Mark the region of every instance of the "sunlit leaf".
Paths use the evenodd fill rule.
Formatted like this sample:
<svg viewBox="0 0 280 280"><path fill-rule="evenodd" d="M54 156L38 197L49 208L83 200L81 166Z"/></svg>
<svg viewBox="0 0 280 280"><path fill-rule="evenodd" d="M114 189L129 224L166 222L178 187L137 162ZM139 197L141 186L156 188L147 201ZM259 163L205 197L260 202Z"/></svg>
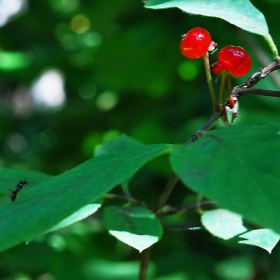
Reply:
<svg viewBox="0 0 280 280"><path fill-rule="evenodd" d="M201 221L204 227L212 234L216 236L226 240L246 231L248 230L243 226L242 217L239 215L223 209L217 209L215 210L211 210L204 212L202 216L201 217Z"/></svg>
<svg viewBox="0 0 280 280"><path fill-rule="evenodd" d="M99 208L100 208L101 204L88 204L66 218L60 222L55 226L48 231L51 231L56 230L70 225L81 220L82 220L96 212Z"/></svg>
<svg viewBox="0 0 280 280"><path fill-rule="evenodd" d="M280 237L280 235L269 229L260 229L256 230L253 230L245 233L239 236L240 237L248 240L244 240L238 242L244 244L256 246L260 247L266 250L270 253L279 241Z"/></svg>

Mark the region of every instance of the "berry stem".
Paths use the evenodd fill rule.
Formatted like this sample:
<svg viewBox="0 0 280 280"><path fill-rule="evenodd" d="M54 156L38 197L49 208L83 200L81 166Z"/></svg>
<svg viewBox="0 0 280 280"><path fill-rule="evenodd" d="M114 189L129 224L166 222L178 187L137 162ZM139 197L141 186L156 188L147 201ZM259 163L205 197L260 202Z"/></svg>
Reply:
<svg viewBox="0 0 280 280"><path fill-rule="evenodd" d="M223 72L222 75L222 77L220 91L220 99L222 110L222 117L221 115L223 122L227 123L228 119L227 121L227 116L225 106L225 87L228 80L228 75L230 75L226 72Z"/></svg>
<svg viewBox="0 0 280 280"><path fill-rule="evenodd" d="M232 76L230 75L228 75L227 85L228 87L228 95L229 97L232 91Z"/></svg>
<svg viewBox="0 0 280 280"><path fill-rule="evenodd" d="M212 99L213 105L215 112L220 112L221 110L216 98L216 96L213 84L211 74L209 60L209 54L207 51L206 53L203 57L204 64L205 68L207 83L210 91L210 94Z"/></svg>
<svg viewBox="0 0 280 280"><path fill-rule="evenodd" d="M264 38L268 43L272 51L274 58L275 61L280 60L279 53L278 55L278 50L271 36L269 34L265 36L263 36Z"/></svg>

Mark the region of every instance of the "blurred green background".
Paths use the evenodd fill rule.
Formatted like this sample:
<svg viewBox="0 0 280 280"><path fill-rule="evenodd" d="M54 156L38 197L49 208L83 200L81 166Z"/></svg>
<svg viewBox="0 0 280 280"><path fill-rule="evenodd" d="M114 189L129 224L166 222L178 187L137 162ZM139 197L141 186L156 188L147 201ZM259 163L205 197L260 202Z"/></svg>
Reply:
<svg viewBox="0 0 280 280"><path fill-rule="evenodd" d="M180 36L195 26L206 28L220 48L229 44L243 46L252 56L253 66L248 76L272 61L273 57L265 40L258 36L244 32L222 20L185 14L177 9L163 10L145 10L142 1L129 0L0 0L0 134L1 148L0 167L30 169L56 175L92 157L95 147L124 133L145 143L183 143L212 116L213 111L205 77L202 59L190 60L183 57L179 50ZM118 242L104 230L99 213L66 229L40 237L27 246L23 244L0 254L0 279L14 279L18 280L87 279L107 280L114 279L137 279L139 253L127 246ZM261 249L242 245L236 245L236 241L225 242L211 236L205 231L189 231L184 228L200 225L198 213L189 213L166 218L164 222L166 230L163 240L154 246L151 268L151 279L163 280L254 279L280 279L279 262L280 255L277 247L271 256ZM132 194L150 204L154 204L170 173L167 158L162 157L141 170L131 182ZM240 116L233 124L279 121L280 100L265 97L245 96L240 101ZM278 46L280 41L279 24L280 0L255 0L251 2L266 16L271 35ZM194 201L195 195L179 184L171 198L170 204L175 205L185 204ZM258 84L259 88L278 89L279 77L274 83L270 77ZM217 52L209 56L212 63L217 60ZM218 91L220 81L218 77L213 76ZM234 80L235 85L244 81L245 77ZM219 122L216 127L223 126Z"/></svg>

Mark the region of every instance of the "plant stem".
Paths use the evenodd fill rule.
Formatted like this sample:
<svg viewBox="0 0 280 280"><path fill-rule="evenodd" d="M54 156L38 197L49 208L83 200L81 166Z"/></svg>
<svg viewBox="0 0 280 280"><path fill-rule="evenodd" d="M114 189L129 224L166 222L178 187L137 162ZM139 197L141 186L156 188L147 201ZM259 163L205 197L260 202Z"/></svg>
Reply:
<svg viewBox="0 0 280 280"><path fill-rule="evenodd" d="M136 205L143 207L147 207L148 206L144 203L141 203L143 202L137 200L130 196L121 195L117 194L109 193L103 196L103 199L118 199L123 200L125 201L133 204Z"/></svg>
<svg viewBox="0 0 280 280"><path fill-rule="evenodd" d="M250 76L245 82L233 88L232 93L233 95L239 97L238 92L242 91L242 89L246 89L250 88L266 77L273 72L279 69L280 67L280 60L273 62L264 68Z"/></svg>
<svg viewBox="0 0 280 280"><path fill-rule="evenodd" d="M145 280L147 275L148 266L150 258L151 252L151 248L153 247L148 247L150 248L145 249L141 254L140 269L139 280Z"/></svg>
<svg viewBox="0 0 280 280"><path fill-rule="evenodd" d="M278 60L280 59L279 57L277 48L271 36L270 35L270 34L267 35L262 37L264 37L264 38L268 43L272 51L274 58L274 60Z"/></svg>
<svg viewBox="0 0 280 280"><path fill-rule="evenodd" d="M202 137L203 134L210 130L210 129L215 122L222 116L222 112L221 111L216 113L198 130L197 131L197 132L191 136L189 140L184 144L187 145L195 141L201 137Z"/></svg>
<svg viewBox="0 0 280 280"><path fill-rule="evenodd" d="M241 90L237 91L239 96L240 97L244 95L249 95L247 94L256 95L264 96L275 97L280 98L280 91L267 90L254 88L250 88L246 89L239 89Z"/></svg>
<svg viewBox="0 0 280 280"><path fill-rule="evenodd" d="M214 109L216 112L220 112L220 107L217 101L215 92L212 80L210 67L209 60L209 54L207 51L206 53L203 57L204 64L205 68L207 83L209 88L212 101Z"/></svg>
<svg viewBox="0 0 280 280"><path fill-rule="evenodd" d="M223 72L222 75L222 77L220 91L220 99L222 110L222 119L226 124L227 122L227 116L225 108L225 89L226 83L228 79L228 75L230 75L226 72Z"/></svg>
<svg viewBox="0 0 280 280"><path fill-rule="evenodd" d="M175 186L175 185L178 180L178 176L174 173L173 173L170 178L165 187L159 199L157 204L154 209L154 213L155 213L164 206L170 195Z"/></svg>
<svg viewBox="0 0 280 280"><path fill-rule="evenodd" d="M215 205L215 203L216 202L208 200L210 201L196 201L190 204L186 205L184 205L176 207L168 207L167 209L163 209L163 211L161 211L160 216L164 216L176 214L180 212L183 212L195 209L199 209L197 210L200 211L202 206L209 205Z"/></svg>

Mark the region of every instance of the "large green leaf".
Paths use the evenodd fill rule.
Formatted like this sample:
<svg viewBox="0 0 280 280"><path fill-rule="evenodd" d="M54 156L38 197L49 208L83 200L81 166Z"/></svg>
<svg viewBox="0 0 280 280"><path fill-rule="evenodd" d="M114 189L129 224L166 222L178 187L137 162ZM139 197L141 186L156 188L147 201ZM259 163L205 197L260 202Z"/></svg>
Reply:
<svg viewBox="0 0 280 280"><path fill-rule="evenodd" d="M191 14L196 14L205 16L216 17L223 19L247 31L261 35L267 40L273 52L275 57L278 56L277 49L269 33L268 27L264 16L261 12L252 5L250 1L246 0L148 0L145 4L146 8L158 9L171 8L175 7L181 9L181 10Z"/></svg>
<svg viewBox="0 0 280 280"><path fill-rule="evenodd" d="M86 205L95 201L115 186L129 178L148 161L171 149L171 145L163 144L156 144L154 145L141 145L135 147L113 152L91 159L84 163L62 174L43 181L37 185L30 184L24 190L25 195L18 196L15 202L10 202L7 194L7 202L0 206L0 250L4 250L25 240L31 240L37 235L47 231L72 214Z"/></svg>
<svg viewBox="0 0 280 280"><path fill-rule="evenodd" d="M171 155L171 163L175 171L186 185L190 188L214 200L222 207L240 214L245 218L257 223L273 229L279 233L280 231L279 207L280 195L280 156L279 152L280 142L280 123L270 123L272 124L252 125L246 125L221 129L209 132L206 136L187 146L179 147L175 147Z"/></svg>

